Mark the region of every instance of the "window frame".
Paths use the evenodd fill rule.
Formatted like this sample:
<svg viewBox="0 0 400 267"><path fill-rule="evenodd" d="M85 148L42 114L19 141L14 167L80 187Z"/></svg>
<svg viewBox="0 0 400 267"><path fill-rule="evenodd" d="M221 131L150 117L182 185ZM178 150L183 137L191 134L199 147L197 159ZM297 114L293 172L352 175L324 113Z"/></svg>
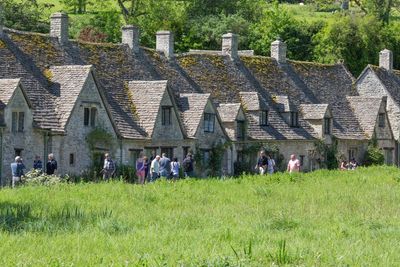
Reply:
<svg viewBox="0 0 400 267"><path fill-rule="evenodd" d="M324 134L329 135L331 134L331 118L327 117L325 118L324 119Z"/></svg>
<svg viewBox="0 0 400 267"><path fill-rule="evenodd" d="M269 114L269 111L267 110L261 110L259 114L259 125L262 126L268 126L269 124L268 118Z"/></svg>
<svg viewBox="0 0 400 267"><path fill-rule="evenodd" d="M11 132L15 133L20 132L24 132L25 128L25 112L23 111L12 111L11 120Z"/></svg>
<svg viewBox="0 0 400 267"><path fill-rule="evenodd" d="M76 153L70 153L69 156L69 166L75 166L76 159L75 154Z"/></svg>
<svg viewBox="0 0 400 267"><path fill-rule="evenodd" d="M385 122L386 118L385 117L385 113L379 113L378 116L378 125L380 128L384 128L385 126Z"/></svg>
<svg viewBox="0 0 400 267"><path fill-rule="evenodd" d="M237 120L236 123L237 124L236 127L236 138L239 140L243 140L245 139L246 131L245 133L246 128L245 121L243 120Z"/></svg>
<svg viewBox="0 0 400 267"><path fill-rule="evenodd" d="M90 106L86 106L85 108L84 106L83 122L84 126L91 127L93 128L96 127L97 121L98 112L98 108L96 107Z"/></svg>
<svg viewBox="0 0 400 267"><path fill-rule="evenodd" d="M215 129L215 116L217 116L213 113L210 113L204 112L203 117L203 124L204 132L207 133L214 133Z"/></svg>
<svg viewBox="0 0 400 267"><path fill-rule="evenodd" d="M164 126L168 126L172 125L172 106L162 106L161 109L161 115L162 125ZM168 111L168 116L166 116L166 112Z"/></svg>
<svg viewBox="0 0 400 267"><path fill-rule="evenodd" d="M299 127L299 115L297 111L291 111L290 114L290 127Z"/></svg>

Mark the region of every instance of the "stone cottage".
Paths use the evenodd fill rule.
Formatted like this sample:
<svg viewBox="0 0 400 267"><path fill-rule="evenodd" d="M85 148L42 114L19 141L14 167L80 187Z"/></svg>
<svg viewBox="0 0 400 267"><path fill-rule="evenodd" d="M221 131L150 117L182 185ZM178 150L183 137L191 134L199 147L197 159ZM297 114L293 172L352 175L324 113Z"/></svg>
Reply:
<svg viewBox="0 0 400 267"><path fill-rule="evenodd" d="M390 151L392 119L386 120L386 101L390 107L390 98L363 97L361 101L374 103L374 112L365 113L355 97L361 97L353 88L354 79L343 64L326 65L287 60L285 43L279 40L271 44L271 57L254 56L252 51L238 50L238 36L231 33L223 35L221 51L192 50L182 54L175 54L173 33L166 31L156 32L156 50L139 46L140 30L134 26L122 27L122 44L85 43L68 39L68 16L62 12L51 15L51 30L49 35L18 31L1 27L0 42L0 86L1 172L2 184L6 184L10 175L9 165L15 155L22 155L29 167L37 154L44 158L52 151L59 162L59 173L80 173L95 163L101 164L104 152L109 151L119 164L133 165L140 154L149 156L162 153L180 160L190 151L198 157L199 173L208 174L210 166L208 160L216 156L215 147L222 146L220 174L230 174L234 172L235 163L245 161L253 162L261 146L274 146L285 161L293 153L299 154L304 170L317 169L320 157L315 151L315 141L320 140L329 145L336 139L341 157L361 159L369 141L375 136L382 147ZM103 139L92 140L94 133L103 135ZM391 156L387 151L386 155L388 164ZM365 124L376 122L373 126ZM252 146L258 148L249 151Z"/></svg>
<svg viewBox="0 0 400 267"><path fill-rule="evenodd" d="M356 81L356 86L358 94L365 97L383 97L387 105L387 111L390 124L392 128L395 145L393 146L384 146L385 153L393 152L393 159L398 166L400 158L399 153L400 121L400 99L399 95L400 85L400 71L393 69L393 56L392 51L385 49L379 53L379 66L369 65L365 68ZM383 115L381 115L381 125L383 122Z"/></svg>

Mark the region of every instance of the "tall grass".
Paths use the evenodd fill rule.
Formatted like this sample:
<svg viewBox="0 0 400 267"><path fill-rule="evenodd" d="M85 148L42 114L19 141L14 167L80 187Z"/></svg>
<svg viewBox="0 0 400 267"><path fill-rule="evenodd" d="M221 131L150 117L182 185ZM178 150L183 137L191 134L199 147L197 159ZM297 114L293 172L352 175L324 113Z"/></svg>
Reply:
<svg viewBox="0 0 400 267"><path fill-rule="evenodd" d="M400 239L400 170L390 167L376 167L352 172L324 171L298 175L278 174L271 176L244 176L236 179L220 180L216 179L202 180L189 179L173 183L163 181L143 186L118 182L94 184L63 184L51 187L23 187L16 189L1 189L0 197L0 266L91 266L95 265L108 266L177 266L255 266L272 265L333 266L395 266L400 260L397 244Z"/></svg>

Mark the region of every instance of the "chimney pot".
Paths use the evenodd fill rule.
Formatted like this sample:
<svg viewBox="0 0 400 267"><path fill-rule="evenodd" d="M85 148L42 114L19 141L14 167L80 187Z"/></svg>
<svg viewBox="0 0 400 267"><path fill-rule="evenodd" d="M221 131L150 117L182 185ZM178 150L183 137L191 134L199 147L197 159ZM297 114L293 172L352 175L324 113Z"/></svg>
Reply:
<svg viewBox="0 0 400 267"><path fill-rule="evenodd" d="M274 58L275 58L278 63L286 63L286 57L287 47L286 43L279 39L271 43L271 57Z"/></svg>
<svg viewBox="0 0 400 267"><path fill-rule="evenodd" d="M59 13L54 13L51 15L50 22L50 36L52 37L56 37L61 44L67 43L69 38L68 31L68 15L65 13L57 12Z"/></svg>
<svg viewBox="0 0 400 267"><path fill-rule="evenodd" d="M379 57L379 67L384 68L389 71L392 71L393 69L393 55L392 51L388 50L389 49L385 49L381 51L380 50Z"/></svg>
<svg viewBox="0 0 400 267"><path fill-rule="evenodd" d="M156 34L156 51L163 52L166 57L168 58L172 58L174 55L174 36L172 32L168 31L158 31Z"/></svg>
<svg viewBox="0 0 400 267"><path fill-rule="evenodd" d="M238 58L238 35L231 33L227 33L222 36L222 54L225 55L229 55L232 60L233 58L233 60Z"/></svg>
<svg viewBox="0 0 400 267"><path fill-rule="evenodd" d="M127 25L122 27L122 42L123 44L127 44L134 53L140 52L139 51L139 44L140 32L139 27L132 25Z"/></svg>

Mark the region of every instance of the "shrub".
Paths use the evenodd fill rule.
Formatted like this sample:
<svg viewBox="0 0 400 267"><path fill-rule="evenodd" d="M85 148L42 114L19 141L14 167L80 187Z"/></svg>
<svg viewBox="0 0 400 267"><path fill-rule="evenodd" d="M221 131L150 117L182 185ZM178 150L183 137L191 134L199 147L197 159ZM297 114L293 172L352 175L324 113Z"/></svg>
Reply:
<svg viewBox="0 0 400 267"><path fill-rule="evenodd" d="M381 149L380 150L377 146L371 145L369 145L364 157L364 164L365 166L378 165L383 165L384 163L384 156Z"/></svg>
<svg viewBox="0 0 400 267"><path fill-rule="evenodd" d="M25 176L23 178L23 183L26 185L42 185L49 186L59 184L68 181L68 176L62 177L54 175L48 175L39 170L32 169L31 171L27 172Z"/></svg>

